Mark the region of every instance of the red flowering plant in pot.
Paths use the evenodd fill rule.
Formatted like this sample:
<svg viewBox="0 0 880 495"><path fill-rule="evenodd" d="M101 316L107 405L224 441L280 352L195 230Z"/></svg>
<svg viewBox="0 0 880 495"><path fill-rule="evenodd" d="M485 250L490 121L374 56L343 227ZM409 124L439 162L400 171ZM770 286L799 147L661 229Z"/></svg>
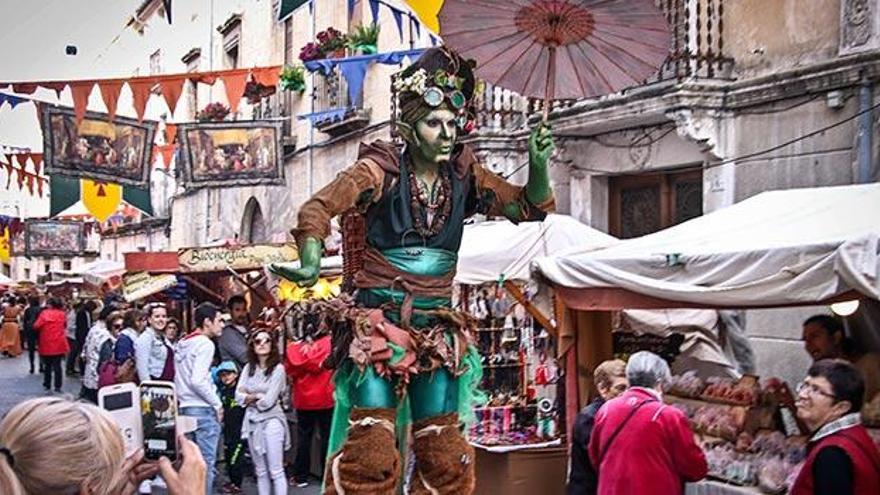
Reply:
<svg viewBox="0 0 880 495"><path fill-rule="evenodd" d="M197 113L196 118L199 122L213 122L222 121L230 114L230 109L221 103L215 102L207 105L200 111Z"/></svg>
<svg viewBox="0 0 880 495"><path fill-rule="evenodd" d="M345 49L347 42L347 37L334 28L331 27L317 34L317 38L321 51L329 58L340 58L345 56Z"/></svg>

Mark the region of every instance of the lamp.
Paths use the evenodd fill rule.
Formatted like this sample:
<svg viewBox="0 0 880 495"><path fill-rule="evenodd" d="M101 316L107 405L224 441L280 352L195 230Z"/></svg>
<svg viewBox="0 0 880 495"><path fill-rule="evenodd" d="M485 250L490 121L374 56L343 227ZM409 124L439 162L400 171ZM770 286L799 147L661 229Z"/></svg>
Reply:
<svg viewBox="0 0 880 495"><path fill-rule="evenodd" d="M859 304L859 300L853 300L849 301L845 301L832 304L830 306L831 311L835 314L839 316L847 317L853 314L858 310Z"/></svg>

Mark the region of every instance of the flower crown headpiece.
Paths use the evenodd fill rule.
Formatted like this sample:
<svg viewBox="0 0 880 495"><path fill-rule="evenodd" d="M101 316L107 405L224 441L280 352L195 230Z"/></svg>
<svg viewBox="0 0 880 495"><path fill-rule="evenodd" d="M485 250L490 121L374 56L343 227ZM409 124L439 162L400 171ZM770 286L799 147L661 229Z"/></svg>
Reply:
<svg viewBox="0 0 880 495"><path fill-rule="evenodd" d="M394 83L394 89L398 92L411 92L421 96L425 104L433 108L440 106L447 99L455 111L462 111L469 102L462 91L465 79L456 75L438 68L430 77L425 69L421 68L406 77L398 78Z"/></svg>

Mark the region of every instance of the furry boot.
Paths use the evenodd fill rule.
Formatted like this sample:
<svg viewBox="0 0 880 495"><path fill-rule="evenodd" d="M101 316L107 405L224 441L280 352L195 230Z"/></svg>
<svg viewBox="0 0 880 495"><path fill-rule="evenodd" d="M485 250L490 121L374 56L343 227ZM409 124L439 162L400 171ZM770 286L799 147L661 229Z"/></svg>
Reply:
<svg viewBox="0 0 880 495"><path fill-rule="evenodd" d="M354 408L351 413L348 437L340 450L330 458L326 466L325 481L325 495L395 495L400 471L400 460L397 448L394 422L396 418L396 411L392 409Z"/></svg>
<svg viewBox="0 0 880 495"><path fill-rule="evenodd" d="M468 443L460 431L456 412L415 422L413 426L414 443L413 448L416 459L416 472L413 478L410 495L471 495L475 488L475 456L473 448Z"/></svg>

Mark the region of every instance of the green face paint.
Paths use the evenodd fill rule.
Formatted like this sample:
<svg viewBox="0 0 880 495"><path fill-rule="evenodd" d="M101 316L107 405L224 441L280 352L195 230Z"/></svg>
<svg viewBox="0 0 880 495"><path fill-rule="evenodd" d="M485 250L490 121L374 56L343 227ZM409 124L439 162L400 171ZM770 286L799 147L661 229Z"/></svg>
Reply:
<svg viewBox="0 0 880 495"><path fill-rule="evenodd" d="M458 128L456 114L448 109L442 107L433 110L414 124L413 140L410 144L415 152L425 161L431 163L443 163L451 160L453 150L457 137Z"/></svg>

